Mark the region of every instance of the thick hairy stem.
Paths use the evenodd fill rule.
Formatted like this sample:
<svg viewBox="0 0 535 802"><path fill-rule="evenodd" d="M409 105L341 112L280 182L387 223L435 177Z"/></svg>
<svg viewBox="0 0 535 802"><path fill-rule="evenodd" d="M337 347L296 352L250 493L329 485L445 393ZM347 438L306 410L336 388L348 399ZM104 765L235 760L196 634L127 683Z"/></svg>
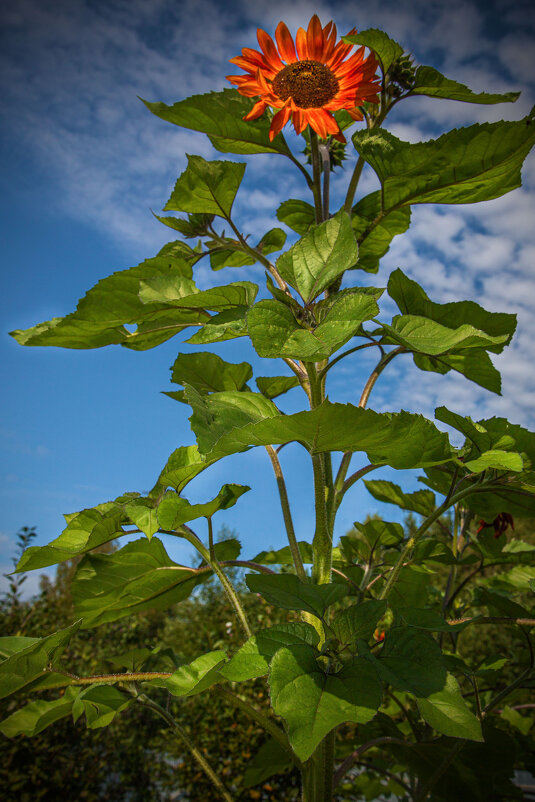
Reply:
<svg viewBox="0 0 535 802"><path fill-rule="evenodd" d="M314 489L316 520L316 525L313 543L313 554L314 558L313 575L314 581L318 584L330 583L331 579L332 557L332 539L330 535L327 514L323 461L320 455L312 455L312 460L314 480Z"/></svg>
<svg viewBox="0 0 535 802"><path fill-rule="evenodd" d="M320 158L319 151L318 137L315 131L309 126L310 138L311 154L313 173L313 189L315 212L315 221L317 224L322 222L323 218L323 210L321 186Z"/></svg>
<svg viewBox="0 0 535 802"><path fill-rule="evenodd" d="M294 528L289 502L285 481L281 466L276 451L270 444L265 447L272 464L276 479L287 536L293 561L297 576L303 581L307 581L307 577L300 552Z"/></svg>
<svg viewBox="0 0 535 802"><path fill-rule="evenodd" d="M184 730L166 710L156 703L144 695L136 697L137 701L156 712L175 732L208 777L223 799L227 802L233 802L232 796L222 781L212 768L202 753L191 740Z"/></svg>

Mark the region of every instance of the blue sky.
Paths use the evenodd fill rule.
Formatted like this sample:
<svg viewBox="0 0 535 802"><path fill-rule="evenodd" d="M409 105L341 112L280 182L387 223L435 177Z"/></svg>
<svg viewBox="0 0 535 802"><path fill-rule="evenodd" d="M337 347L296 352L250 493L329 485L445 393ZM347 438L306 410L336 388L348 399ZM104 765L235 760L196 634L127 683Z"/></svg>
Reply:
<svg viewBox="0 0 535 802"><path fill-rule="evenodd" d="M4 381L1 447L0 563L7 571L17 528L36 524L41 545L56 537L63 527L62 513L82 510L129 490L148 490L173 448L193 442L185 407L158 393L168 388L169 370L181 345L178 338L143 354L116 347L89 351L20 347L6 333L72 311L78 299L100 278L151 257L171 236L149 213L161 209L185 163L185 152L221 159L206 138L159 121L144 108L136 96L172 103L189 95L224 88L229 60L244 46L255 47L257 26L272 32L282 18L293 32L316 12L324 23L333 17L340 32L379 26L414 54L417 63L429 64L476 90L523 91L518 103L487 107L421 98L406 101L391 115L390 130L411 142L475 121L522 118L535 102L533 42L535 21L531 3L434 1L328 2L263 3L153 0L22 0L1 10L0 71L2 75L0 200L3 226L2 358ZM474 299L490 310L519 312L519 329L511 349L494 360L504 379L503 397L494 396L459 377L421 374L407 362L394 364L375 389L370 405L376 409L421 411L431 417L437 403L479 418L495 414L532 427L535 381L530 344L535 340L534 304L535 220L535 160L531 156L524 165L524 187L498 200L473 206L415 207L410 232L395 241L375 281L381 287L398 265L422 284L436 301ZM263 547L284 545L282 523L267 455L258 449L216 465L191 484L190 497L197 502L213 497L225 480L252 485L254 490L214 521L236 529L248 558ZM275 211L283 197L305 197L301 178L274 156L251 156L235 210L242 230L258 236L276 224ZM308 466L295 445L281 452L294 499L294 516L299 538L310 539L313 531ZM334 370L329 393L334 400L355 401L361 381L356 372L373 366L364 360ZM259 376L279 372L274 362L258 360L243 339L222 344L216 352L229 361L251 360ZM341 509L338 534L379 505L357 488ZM262 282L261 268L214 274L204 266L196 276L200 287L241 278ZM177 560L187 560L190 546L169 549ZM300 403L296 390L282 403L291 411ZM375 188L373 175L364 175L363 192ZM342 191L333 186L333 209ZM339 172L340 188L348 177Z"/></svg>

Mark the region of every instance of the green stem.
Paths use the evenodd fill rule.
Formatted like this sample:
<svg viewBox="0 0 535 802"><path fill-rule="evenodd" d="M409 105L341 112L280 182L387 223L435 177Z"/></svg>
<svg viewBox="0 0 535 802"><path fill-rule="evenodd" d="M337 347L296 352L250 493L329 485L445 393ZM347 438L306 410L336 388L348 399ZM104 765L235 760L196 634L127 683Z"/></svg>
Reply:
<svg viewBox="0 0 535 802"><path fill-rule="evenodd" d="M403 345L398 347L380 359L367 381L362 393L358 406L364 408L366 405L374 385L384 369L396 356L407 351Z"/></svg>
<svg viewBox="0 0 535 802"><path fill-rule="evenodd" d="M351 213L354 198L356 191L362 172L365 162L364 157L359 156L350 181L348 188L344 205L344 210L347 214Z"/></svg>
<svg viewBox="0 0 535 802"><path fill-rule="evenodd" d="M279 493L281 507L283 515L287 536L293 561L297 576L304 582L308 581L295 533L284 476L276 450L270 445L265 446L271 461L275 475Z"/></svg>
<svg viewBox="0 0 535 802"><path fill-rule="evenodd" d="M218 577L227 595L231 604L234 608L238 619L247 637L251 637L253 633L248 621L246 614L237 594L231 582L222 569L214 554L213 560L210 552L204 545L194 532L186 526L180 527L180 534L194 546Z"/></svg>
<svg viewBox="0 0 535 802"><path fill-rule="evenodd" d="M313 173L313 185L312 189L314 197L315 215L315 220L316 224L321 223L323 219L323 211L321 187L320 161L318 137L315 131L309 126L310 143L311 147L311 153Z"/></svg>
<svg viewBox="0 0 535 802"><path fill-rule="evenodd" d="M330 197L329 199L330 187L330 156L328 144L321 144L319 147L319 151L322 159L323 179L323 199L322 212L323 220L329 219L329 205Z"/></svg>
<svg viewBox="0 0 535 802"><path fill-rule="evenodd" d="M144 695L141 695L136 698L140 703L156 712L175 732L208 777L223 799L227 802L233 802L232 796L224 784L212 768L202 753L191 740L184 730L168 712L155 702Z"/></svg>

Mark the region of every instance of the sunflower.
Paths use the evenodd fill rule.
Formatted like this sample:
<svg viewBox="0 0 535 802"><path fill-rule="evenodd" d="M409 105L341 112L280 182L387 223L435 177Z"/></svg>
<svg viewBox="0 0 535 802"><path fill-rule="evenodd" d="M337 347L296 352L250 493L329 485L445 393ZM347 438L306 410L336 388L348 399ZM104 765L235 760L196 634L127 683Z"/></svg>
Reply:
<svg viewBox="0 0 535 802"><path fill-rule="evenodd" d="M276 44L264 30L258 28L257 35L261 51L243 47L242 55L229 61L245 71L246 75L226 76L243 96L259 98L244 120L258 119L269 106L277 110L272 120L269 133L271 141L291 119L298 135L309 125L323 140L330 135L344 144L345 138L332 114L335 110L346 109L355 120L362 120L363 116L358 107L365 101L377 103L380 88L376 74L378 63L373 53L365 59L363 46L350 56L354 45L336 42L337 30L332 21L322 28L318 15L313 15L306 31L301 27L297 32L295 44L285 23L280 22L275 31ZM357 33L354 28L349 34Z"/></svg>

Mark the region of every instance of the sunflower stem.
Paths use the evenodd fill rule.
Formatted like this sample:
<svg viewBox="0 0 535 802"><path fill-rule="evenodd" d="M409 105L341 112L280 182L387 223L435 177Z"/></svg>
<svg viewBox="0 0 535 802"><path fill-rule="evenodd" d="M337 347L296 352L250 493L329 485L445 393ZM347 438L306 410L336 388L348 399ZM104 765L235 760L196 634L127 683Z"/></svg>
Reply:
<svg viewBox="0 0 535 802"><path fill-rule="evenodd" d="M321 184L320 156L319 149L318 137L315 131L309 125L309 129L313 175L313 188L315 211L315 221L317 225L323 221L323 210Z"/></svg>
<svg viewBox="0 0 535 802"><path fill-rule="evenodd" d="M319 145L319 151L322 159L323 179L323 202L322 209L323 219L326 220L330 217L329 211L330 177L330 153L328 144L322 144Z"/></svg>

